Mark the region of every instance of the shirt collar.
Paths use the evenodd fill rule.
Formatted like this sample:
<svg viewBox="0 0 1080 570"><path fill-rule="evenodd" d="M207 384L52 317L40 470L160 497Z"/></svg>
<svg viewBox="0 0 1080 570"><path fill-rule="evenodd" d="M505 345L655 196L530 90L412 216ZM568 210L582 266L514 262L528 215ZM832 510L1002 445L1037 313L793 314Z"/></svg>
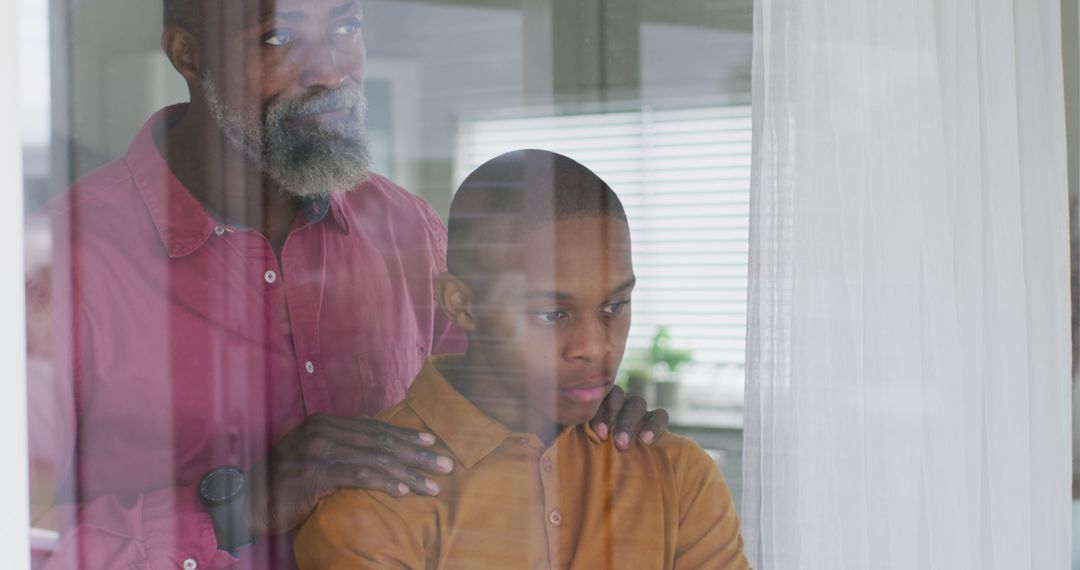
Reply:
<svg viewBox="0 0 1080 570"><path fill-rule="evenodd" d="M154 131L163 127L167 121L177 118L187 111L188 104L179 104L164 108L151 116L132 142L124 159L132 175L133 180L151 216L170 257L177 258L187 256L201 247L220 223L174 175L161 155L154 138ZM345 234L349 234L350 226L347 214L348 203L340 193L329 197L309 198L302 203L300 213L308 224L318 223L329 215L338 229Z"/></svg>
<svg viewBox="0 0 1080 570"><path fill-rule="evenodd" d="M324 196L308 198L303 201L300 210L307 224L311 225L321 222L329 215L335 226L342 233L348 235L351 227L347 213L349 203L341 193L335 193L328 197Z"/></svg>
<svg viewBox="0 0 1080 570"><path fill-rule="evenodd" d="M509 437L529 437L539 443L539 439L532 435L513 433L505 426L484 413L452 387L437 367L461 360L461 355L434 356L427 360L406 395L406 403L426 425L450 450L465 467L469 468L494 451ZM598 444L603 443L587 423L581 427L590 441ZM573 428L565 430L557 439L556 443Z"/></svg>
<svg viewBox="0 0 1080 570"><path fill-rule="evenodd" d="M183 185L168 167L154 140L154 130L169 120L178 117L186 111L187 105L182 104L168 107L154 114L135 137L124 159L131 173L135 184L151 216L170 257L175 258L187 256L205 243L217 225L216 221L202 205Z"/></svg>

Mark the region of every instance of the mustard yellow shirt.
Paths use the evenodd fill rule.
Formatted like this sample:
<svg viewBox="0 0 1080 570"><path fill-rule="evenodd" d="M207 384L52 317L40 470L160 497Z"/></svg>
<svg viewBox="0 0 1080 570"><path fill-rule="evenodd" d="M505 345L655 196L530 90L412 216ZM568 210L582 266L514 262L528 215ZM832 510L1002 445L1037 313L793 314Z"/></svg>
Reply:
<svg viewBox="0 0 1080 570"><path fill-rule="evenodd" d="M441 440L436 449L456 459L453 473L437 479L443 491L436 497L412 495L397 499L377 491L343 490L323 500L299 532L295 542L297 559L302 570L371 568L508 569L568 568L577 569L667 569L672 568L747 569L738 519L726 482L711 458L691 439L666 433L650 447L635 444L630 451L620 452L585 425L565 429L548 448L534 434L514 433L479 410L452 387L434 365L449 356L429 360L409 390L404 402L378 416L390 424L434 433Z"/></svg>

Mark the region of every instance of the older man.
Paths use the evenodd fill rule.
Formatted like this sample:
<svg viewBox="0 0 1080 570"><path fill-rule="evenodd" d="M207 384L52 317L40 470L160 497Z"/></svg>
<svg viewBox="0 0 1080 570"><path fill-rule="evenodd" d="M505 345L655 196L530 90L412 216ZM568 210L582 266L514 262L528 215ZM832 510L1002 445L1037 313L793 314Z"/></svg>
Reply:
<svg viewBox="0 0 1080 570"><path fill-rule="evenodd" d="M124 156L82 179L41 212L54 235L52 277L32 282L30 314L52 319L52 333L31 345L31 356L52 363L31 375L31 444L36 522L63 530L60 546L47 562L49 568L289 568L294 564L286 533L305 519L319 499L340 488L367 488L395 495L439 493L439 476L452 470L452 461L429 451L435 435L397 428L366 418L399 402L427 355L463 350L463 340L434 304L433 279L445 269L446 230L427 204L369 170L364 131L362 8L356 0L165 0L164 51L190 88L190 104L167 108L152 116ZM594 421L597 432L626 450L635 434L646 444L667 428L664 412L645 414L644 402L614 394Z"/></svg>

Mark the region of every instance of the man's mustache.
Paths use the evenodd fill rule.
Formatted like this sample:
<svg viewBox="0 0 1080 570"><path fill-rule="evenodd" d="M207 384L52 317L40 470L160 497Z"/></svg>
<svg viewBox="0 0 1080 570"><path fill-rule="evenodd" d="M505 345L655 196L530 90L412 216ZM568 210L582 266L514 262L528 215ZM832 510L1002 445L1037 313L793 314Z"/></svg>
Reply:
<svg viewBox="0 0 1080 570"><path fill-rule="evenodd" d="M366 99L363 88L357 86L350 86L336 89L317 92L300 98L279 103L268 109L267 122L348 109L362 110L366 105Z"/></svg>

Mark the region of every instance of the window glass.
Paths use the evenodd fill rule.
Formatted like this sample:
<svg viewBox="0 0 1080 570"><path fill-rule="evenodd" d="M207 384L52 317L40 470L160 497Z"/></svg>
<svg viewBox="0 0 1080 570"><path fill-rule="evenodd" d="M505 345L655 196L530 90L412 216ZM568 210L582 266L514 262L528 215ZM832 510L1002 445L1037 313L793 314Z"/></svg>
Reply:
<svg viewBox="0 0 1080 570"><path fill-rule="evenodd" d="M344 536L365 535L404 568L432 558L506 568L528 561L656 559L685 549L684 566L740 566L737 509L740 500L751 134L751 1L360 0L99 0L94 2L19 0L25 181L32 536L34 567L294 568L323 567L345 559L319 558ZM554 169L598 193L609 186L625 212L564 195L551 182L550 213L524 212L520 227L499 227L498 198L470 218L464 192L482 193L491 159L522 149L542 149ZM682 504L666 494L693 487L706 499L682 521L717 534L715 552L685 547L659 514L632 531L594 539L588 525ZM559 381L548 389L487 387L499 398L524 404L520 425L463 386L481 385L472 368L438 357L491 345L484 370ZM400 510L428 497L434 483L459 536L482 535L463 559L445 542L404 539L431 521ZM629 451L616 451L619 406L633 417L636 399L601 400L612 384L671 416L649 415L630 428ZM569 252L593 251L603 262L576 261L575 279L551 285L549 305L535 300L537 262L562 280ZM497 307L527 301L526 334L505 324ZM587 466L611 460L627 475L612 483ZM353 533L339 516L350 511L376 517L355 523L371 532ZM486 231L469 224L487 224L503 233L479 247L467 240ZM498 537L522 524L528 522L515 549ZM546 227L554 237L540 249L527 246ZM586 245L598 228L608 231L595 252ZM515 268L493 277L491 258ZM587 318L605 331L603 341L581 323ZM511 155L529 170L536 154ZM632 244L632 257L618 258L621 240ZM344 540L341 552L373 546ZM406 428L435 435L434 446ZM498 515L466 522L485 509ZM441 472L440 454L454 467ZM483 249L484 270L473 264Z"/></svg>

